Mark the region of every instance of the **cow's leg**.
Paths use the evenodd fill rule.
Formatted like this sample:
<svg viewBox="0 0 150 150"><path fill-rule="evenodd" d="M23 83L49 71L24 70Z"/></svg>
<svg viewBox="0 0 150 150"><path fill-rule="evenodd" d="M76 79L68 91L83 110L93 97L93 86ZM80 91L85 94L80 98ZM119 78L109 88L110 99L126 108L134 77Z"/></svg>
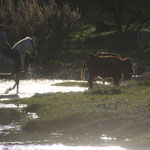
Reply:
<svg viewBox="0 0 150 150"><path fill-rule="evenodd" d="M117 86L119 85L119 80L115 78L114 80L113 78L113 81L116 87Z"/></svg>
<svg viewBox="0 0 150 150"><path fill-rule="evenodd" d="M119 82L122 76L123 75L117 75L119 76L114 76L113 79L114 84L117 86L119 85Z"/></svg>
<svg viewBox="0 0 150 150"><path fill-rule="evenodd" d="M88 82L89 84L89 88L92 89L93 89L93 83L92 85L93 79L93 77L89 76Z"/></svg>

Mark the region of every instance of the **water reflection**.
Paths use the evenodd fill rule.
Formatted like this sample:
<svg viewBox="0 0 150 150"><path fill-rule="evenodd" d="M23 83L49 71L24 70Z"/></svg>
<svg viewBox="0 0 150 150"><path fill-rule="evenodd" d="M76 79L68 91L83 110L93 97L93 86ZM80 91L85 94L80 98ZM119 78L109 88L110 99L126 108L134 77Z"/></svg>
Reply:
<svg viewBox="0 0 150 150"><path fill-rule="evenodd" d="M56 145L58 144L55 144L51 145L2 145L0 149L1 150L7 149L16 150L127 150L119 146L107 146L103 147L91 146L69 146L60 144Z"/></svg>
<svg viewBox="0 0 150 150"><path fill-rule="evenodd" d="M117 145L116 140L113 139L115 138L107 137L106 135L102 135L101 137L97 136L93 136L88 134L77 136L71 136L73 135L52 132L46 133L34 132L30 133L22 131L21 125L22 120L26 117L30 117L29 116L25 116L27 115L21 111L17 111L16 107L12 104L13 108L5 107L0 109L1 111L2 109L4 118L1 117L0 120L1 120L3 124L0 124L0 150L6 150L4 149L13 150L126 150L126 149L119 146L115 146L113 145ZM32 118L37 117L32 114L29 115L32 115ZM64 144L59 144L59 143L63 143ZM82 145L86 145L87 146L82 146ZM109 139L108 141L106 140Z"/></svg>
<svg viewBox="0 0 150 150"><path fill-rule="evenodd" d="M116 138L108 137L104 134L101 136L101 139L106 140L104 141L111 140L116 140Z"/></svg>
<svg viewBox="0 0 150 150"><path fill-rule="evenodd" d="M17 130L20 130L21 125L16 125L13 121L11 124L5 125L0 125L0 132L1 132L5 130L15 129L14 128Z"/></svg>
<svg viewBox="0 0 150 150"><path fill-rule="evenodd" d="M81 91L82 92L88 89L84 87L81 87L75 86L71 87L55 86L54 84L58 83L69 82L80 82L82 81L68 80L58 80L40 79L35 80L31 79L33 80L21 80L20 82L19 91L19 95L14 95L15 92L16 94L16 89L10 92L9 94L5 95L4 93L7 88L11 87L14 83L14 81L12 80L1 80L0 93L0 99L3 100L15 98L19 98L30 97L37 93L41 94L46 93L67 92L77 92Z"/></svg>
<svg viewBox="0 0 150 150"><path fill-rule="evenodd" d="M18 109L23 108L27 106L26 104L21 104L17 105L13 104L6 104L0 103L0 108L17 108Z"/></svg>
<svg viewBox="0 0 150 150"><path fill-rule="evenodd" d="M27 117L30 118L26 114L21 111L17 111L16 107L12 104L13 108L5 107L1 108L0 111L4 113L2 115L0 118L0 129L0 150L6 150L4 149L13 150L64 150L127 150L119 146L113 146L118 144L112 141L111 142L106 140L107 136L106 135L102 135L101 137L97 136L93 136L88 134L78 136L73 136L69 134L65 134L52 132L47 133L33 132L29 133L24 131L22 131L21 124L22 124L22 120ZM29 115L32 115L32 118L37 117L32 114ZM101 138L105 136L105 139ZM86 145L87 146L82 146L82 145ZM115 138L110 138L113 139Z"/></svg>

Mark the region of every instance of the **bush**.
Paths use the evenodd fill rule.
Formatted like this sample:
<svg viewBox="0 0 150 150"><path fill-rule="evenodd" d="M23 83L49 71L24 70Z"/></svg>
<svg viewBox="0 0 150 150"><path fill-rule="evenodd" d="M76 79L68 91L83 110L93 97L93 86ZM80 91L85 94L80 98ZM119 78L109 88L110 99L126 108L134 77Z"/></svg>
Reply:
<svg viewBox="0 0 150 150"><path fill-rule="evenodd" d="M93 90L86 91L85 93L89 94L87 93L94 94L106 94L104 95L109 94L107 95L120 94L121 93L121 89L118 87L110 85L100 85L96 87L95 86Z"/></svg>

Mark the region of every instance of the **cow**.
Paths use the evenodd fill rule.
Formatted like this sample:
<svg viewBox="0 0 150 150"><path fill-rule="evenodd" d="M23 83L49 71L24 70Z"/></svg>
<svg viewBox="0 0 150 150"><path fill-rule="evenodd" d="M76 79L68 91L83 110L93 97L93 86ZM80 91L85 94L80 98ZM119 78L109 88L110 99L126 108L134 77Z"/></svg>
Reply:
<svg viewBox="0 0 150 150"><path fill-rule="evenodd" d="M96 55L105 57L110 56L115 56L121 58L119 54L114 53L110 52L97 52ZM104 79L100 77L97 78L101 80L104 85L105 83L105 81L113 79L109 77L110 78L106 78Z"/></svg>
<svg viewBox="0 0 150 150"><path fill-rule="evenodd" d="M114 56L119 58L122 59L120 55L115 53L109 52L97 52L96 55L106 57L110 56ZM124 73L123 75L123 79L126 80L128 80L132 78L132 74L128 73ZM103 84L106 82L104 81L106 80L102 79ZM108 78L107 77L107 79L108 79Z"/></svg>
<svg viewBox="0 0 150 150"><path fill-rule="evenodd" d="M100 77L104 79L107 78L112 78L115 85L119 85L119 82L123 75L127 75L125 74L132 76L130 75L134 72L133 71L131 60L132 59L128 58L123 59L119 57L115 56L99 56L96 54L91 53L86 57L85 62L83 68L81 70L81 77L84 81L85 74L85 70L86 68L88 69L89 77L88 81L89 85L89 89L90 87L92 90L93 86L92 83L95 78L99 76Z"/></svg>

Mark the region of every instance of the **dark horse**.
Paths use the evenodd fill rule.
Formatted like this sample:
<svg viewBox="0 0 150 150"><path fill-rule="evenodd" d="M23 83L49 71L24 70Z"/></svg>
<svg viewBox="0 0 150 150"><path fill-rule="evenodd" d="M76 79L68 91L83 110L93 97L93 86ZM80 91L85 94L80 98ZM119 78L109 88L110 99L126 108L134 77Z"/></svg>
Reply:
<svg viewBox="0 0 150 150"><path fill-rule="evenodd" d="M16 91L18 95L19 89L19 72L21 71L15 71L16 65L14 60L8 57L7 57L1 53L0 54L0 74L3 75L10 75L15 74L16 76L15 83L13 87L7 89L5 93L5 94L12 90L16 87L17 87L17 91ZM34 57L38 54L37 53L35 50L35 44L33 39L29 37L27 37L23 39L16 43L12 48L14 51L17 51L20 57L21 63L21 65L24 69L24 62L26 54L28 53L33 57Z"/></svg>

